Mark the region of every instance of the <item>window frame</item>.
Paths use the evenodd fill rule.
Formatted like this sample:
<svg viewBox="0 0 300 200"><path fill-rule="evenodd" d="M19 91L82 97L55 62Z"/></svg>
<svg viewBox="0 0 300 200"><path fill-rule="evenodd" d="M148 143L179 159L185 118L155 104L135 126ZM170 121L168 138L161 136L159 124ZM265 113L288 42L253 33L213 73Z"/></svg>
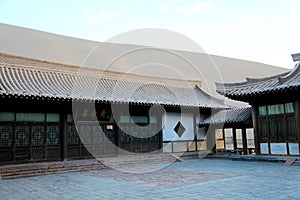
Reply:
<svg viewBox="0 0 300 200"><path fill-rule="evenodd" d="M287 102L285 103L278 104L260 105L258 107L258 111L259 111L257 115L258 123L258 137L267 140L280 140L295 139L296 137L296 126L295 111L295 107L294 102ZM279 109L277 111L271 112L270 111L271 107L276 108L275 106L279 106L278 107L282 106L283 110L283 112L277 112ZM261 132L262 128L262 123L266 123L266 132L264 133ZM292 104L292 111L291 109L287 110L289 108L291 108L289 104ZM265 109L265 113L260 111ZM274 123L274 125L271 124L272 120Z"/></svg>

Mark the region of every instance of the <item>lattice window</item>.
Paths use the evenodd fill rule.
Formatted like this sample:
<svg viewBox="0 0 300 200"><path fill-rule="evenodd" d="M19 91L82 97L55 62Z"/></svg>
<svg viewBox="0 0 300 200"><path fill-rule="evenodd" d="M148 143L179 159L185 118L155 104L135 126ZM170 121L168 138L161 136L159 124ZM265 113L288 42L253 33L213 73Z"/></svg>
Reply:
<svg viewBox="0 0 300 200"><path fill-rule="evenodd" d="M259 120L259 136L262 137L268 137L268 133L267 122L266 117L260 117Z"/></svg>
<svg viewBox="0 0 300 200"><path fill-rule="evenodd" d="M276 126L278 122L277 118L273 117L271 118L269 118L269 125L270 137L277 137L277 126Z"/></svg>
<svg viewBox="0 0 300 200"><path fill-rule="evenodd" d="M92 127L89 125L81 125L80 128L80 133L79 131L80 137L81 139L84 144L91 144L92 142Z"/></svg>
<svg viewBox="0 0 300 200"><path fill-rule="evenodd" d="M158 126L154 125L151 126L149 126L149 130L148 130L152 136L151 138L150 136L150 141L155 142L153 141L158 141L159 137L158 138L159 130Z"/></svg>
<svg viewBox="0 0 300 200"><path fill-rule="evenodd" d="M158 141L159 137L158 138L158 134L155 135L150 138L151 139L149 140L153 142Z"/></svg>
<svg viewBox="0 0 300 200"><path fill-rule="evenodd" d="M59 125L57 124L47 124L47 144L50 145L59 145Z"/></svg>
<svg viewBox="0 0 300 200"><path fill-rule="evenodd" d="M283 104L279 104L264 106L258 106L259 112L258 120L259 124L259 136L262 137L269 137L273 139L283 139L289 137L295 137L296 131L295 124L294 107L293 103L287 103Z"/></svg>
<svg viewBox="0 0 300 200"><path fill-rule="evenodd" d="M0 147L8 147L12 146L13 134L13 124L11 124L1 123L0 126Z"/></svg>
<svg viewBox="0 0 300 200"><path fill-rule="evenodd" d="M100 143L104 140L102 139L103 137L103 131L100 125L94 125L92 128L93 132L92 130L93 134L93 143L96 144Z"/></svg>
<svg viewBox="0 0 300 200"><path fill-rule="evenodd" d="M148 141L148 140L150 136L149 128L146 126L141 126L140 129L140 134L139 134L142 141Z"/></svg>
<svg viewBox="0 0 300 200"><path fill-rule="evenodd" d="M76 128L74 124L69 124L67 129L68 135L68 144L78 144L80 143L80 139L76 130Z"/></svg>
<svg viewBox="0 0 300 200"><path fill-rule="evenodd" d="M16 146L28 146L30 143L30 125L17 125L16 128Z"/></svg>
<svg viewBox="0 0 300 200"><path fill-rule="evenodd" d="M115 134L113 130L106 130L105 133L106 137L112 142L115 143Z"/></svg>
<svg viewBox="0 0 300 200"><path fill-rule="evenodd" d="M284 114L284 104L277 104L275 105L269 105L267 106L268 110L268 114L270 115L283 114Z"/></svg>
<svg viewBox="0 0 300 200"><path fill-rule="evenodd" d="M186 129L183 124L179 121L175 127L174 128L175 133L180 137L183 135Z"/></svg>
<svg viewBox="0 0 300 200"><path fill-rule="evenodd" d="M32 146L41 146L45 145L45 126L43 125L32 125Z"/></svg>
<svg viewBox="0 0 300 200"><path fill-rule="evenodd" d="M125 125L120 127L121 131L121 142L130 142L131 141L131 137L128 133L127 135L129 128L127 125Z"/></svg>
<svg viewBox="0 0 300 200"><path fill-rule="evenodd" d="M287 132L288 136L293 137L295 136L296 132L296 126L295 119L293 115L287 115L286 118L286 124Z"/></svg>

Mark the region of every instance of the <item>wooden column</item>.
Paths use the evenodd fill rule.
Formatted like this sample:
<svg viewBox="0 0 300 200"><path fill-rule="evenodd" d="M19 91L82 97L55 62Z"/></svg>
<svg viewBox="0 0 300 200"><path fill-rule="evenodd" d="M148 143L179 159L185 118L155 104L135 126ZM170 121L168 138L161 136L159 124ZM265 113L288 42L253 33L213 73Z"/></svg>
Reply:
<svg viewBox="0 0 300 200"><path fill-rule="evenodd" d="M157 116L157 120L158 126L160 130L159 131L159 149L160 153L163 153L163 132L162 127L163 113L159 113Z"/></svg>
<svg viewBox="0 0 300 200"><path fill-rule="evenodd" d="M194 139L195 151L197 151L197 130L198 124L195 123L197 123L196 116L197 118L197 114L195 111L193 114L193 119L194 133Z"/></svg>
<svg viewBox="0 0 300 200"><path fill-rule="evenodd" d="M216 125L211 124L211 125L208 126L206 133L206 140L207 150L210 150L215 151L216 147L215 131L215 129L216 129L220 128Z"/></svg>
<svg viewBox="0 0 300 200"><path fill-rule="evenodd" d="M67 160L67 154L68 146L67 139L68 141L67 128L67 114L65 113L61 113L60 115L61 127L61 131L60 129L61 135L61 157L63 161L66 160Z"/></svg>
<svg viewBox="0 0 300 200"><path fill-rule="evenodd" d="M255 147L255 151L256 155L259 155L260 153L259 136L258 135L259 130L258 132L258 122L257 118L258 110L257 106L252 105L252 115L253 127Z"/></svg>
<svg viewBox="0 0 300 200"><path fill-rule="evenodd" d="M235 150L237 150L237 146L236 133L236 128L232 128L233 142L234 151Z"/></svg>
<svg viewBox="0 0 300 200"><path fill-rule="evenodd" d="M294 110L295 114L296 130L296 134L299 139L300 137L300 122L299 124L300 120L300 103L299 99L296 99L294 103L295 107L295 112Z"/></svg>
<svg viewBox="0 0 300 200"><path fill-rule="evenodd" d="M226 144L225 131L223 127L222 129L222 135L224 146L224 150L226 150Z"/></svg>
<svg viewBox="0 0 300 200"><path fill-rule="evenodd" d="M300 100L298 99L296 99L294 103L295 107L295 116L296 132L296 139L300 139ZM300 147L299 149L299 155L300 153ZM300 146L300 141L299 143L299 148Z"/></svg>
<svg viewBox="0 0 300 200"><path fill-rule="evenodd" d="M244 155L248 154L247 149L247 141L246 128L243 128L242 131L242 137L243 149L243 153Z"/></svg>

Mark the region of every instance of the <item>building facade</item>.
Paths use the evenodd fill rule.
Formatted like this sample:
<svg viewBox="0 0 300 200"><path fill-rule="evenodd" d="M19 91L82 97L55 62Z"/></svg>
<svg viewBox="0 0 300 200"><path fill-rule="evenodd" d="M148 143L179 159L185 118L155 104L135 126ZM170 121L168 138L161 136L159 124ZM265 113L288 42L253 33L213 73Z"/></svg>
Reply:
<svg viewBox="0 0 300 200"><path fill-rule="evenodd" d="M231 99L241 101L248 102L252 107L253 124L255 136L255 146L257 154L268 155L299 155L300 135L300 98L299 94L300 88L300 65L298 62L294 69L289 72L274 76L257 79L253 79L247 78L247 81L240 83L227 83L223 84L217 83L217 92Z"/></svg>
<svg viewBox="0 0 300 200"><path fill-rule="evenodd" d="M13 163L34 162L111 156L129 153L197 151L210 148L206 143L206 136L199 132L198 125L202 114L208 115L213 110L221 110L227 108L222 101L211 97L200 88L199 82L176 80L133 75L87 68L83 68L10 55L0 53L0 163Z"/></svg>
<svg viewBox="0 0 300 200"><path fill-rule="evenodd" d="M243 107L241 108L235 108L227 110L222 110L215 113L200 121L199 127L203 127L206 131L212 132L211 135L214 135L216 144L214 151L218 154L229 154L233 153L244 154L251 154L255 150L252 117L252 107Z"/></svg>

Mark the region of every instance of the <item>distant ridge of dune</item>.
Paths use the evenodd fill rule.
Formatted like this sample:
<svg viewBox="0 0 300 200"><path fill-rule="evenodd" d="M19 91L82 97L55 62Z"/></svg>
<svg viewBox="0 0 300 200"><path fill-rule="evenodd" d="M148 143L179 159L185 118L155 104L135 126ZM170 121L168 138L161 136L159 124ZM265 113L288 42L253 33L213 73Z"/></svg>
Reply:
<svg viewBox="0 0 300 200"><path fill-rule="evenodd" d="M12 54L16 55L61 63L81 66L82 65L89 67L105 67L97 58L97 53L107 54L108 58L139 47L138 45L122 44L117 44L105 43L105 52L97 51L84 63L82 63L93 48L100 44L99 42L76 38L54 34L36 30L0 23L0 52ZM199 53L175 50L173 51L183 56L194 64L194 65L201 74L201 77L191 70L187 70L190 66L183 62L182 63L175 60L165 60L163 56L161 61L166 63L171 66L183 76L187 79L192 80L202 79L203 85L203 89L212 95L219 98L221 97L215 91L215 82L235 82L244 81L246 77L258 78L282 73L288 71L287 69L265 64L237 59ZM111 67L110 70L124 72L128 72L131 66L137 66L142 63L146 63L151 61L151 55L139 59L129 57ZM174 78L172 74L158 70L146 70L134 71L134 73L170 78ZM220 75L213 72L216 68Z"/></svg>

